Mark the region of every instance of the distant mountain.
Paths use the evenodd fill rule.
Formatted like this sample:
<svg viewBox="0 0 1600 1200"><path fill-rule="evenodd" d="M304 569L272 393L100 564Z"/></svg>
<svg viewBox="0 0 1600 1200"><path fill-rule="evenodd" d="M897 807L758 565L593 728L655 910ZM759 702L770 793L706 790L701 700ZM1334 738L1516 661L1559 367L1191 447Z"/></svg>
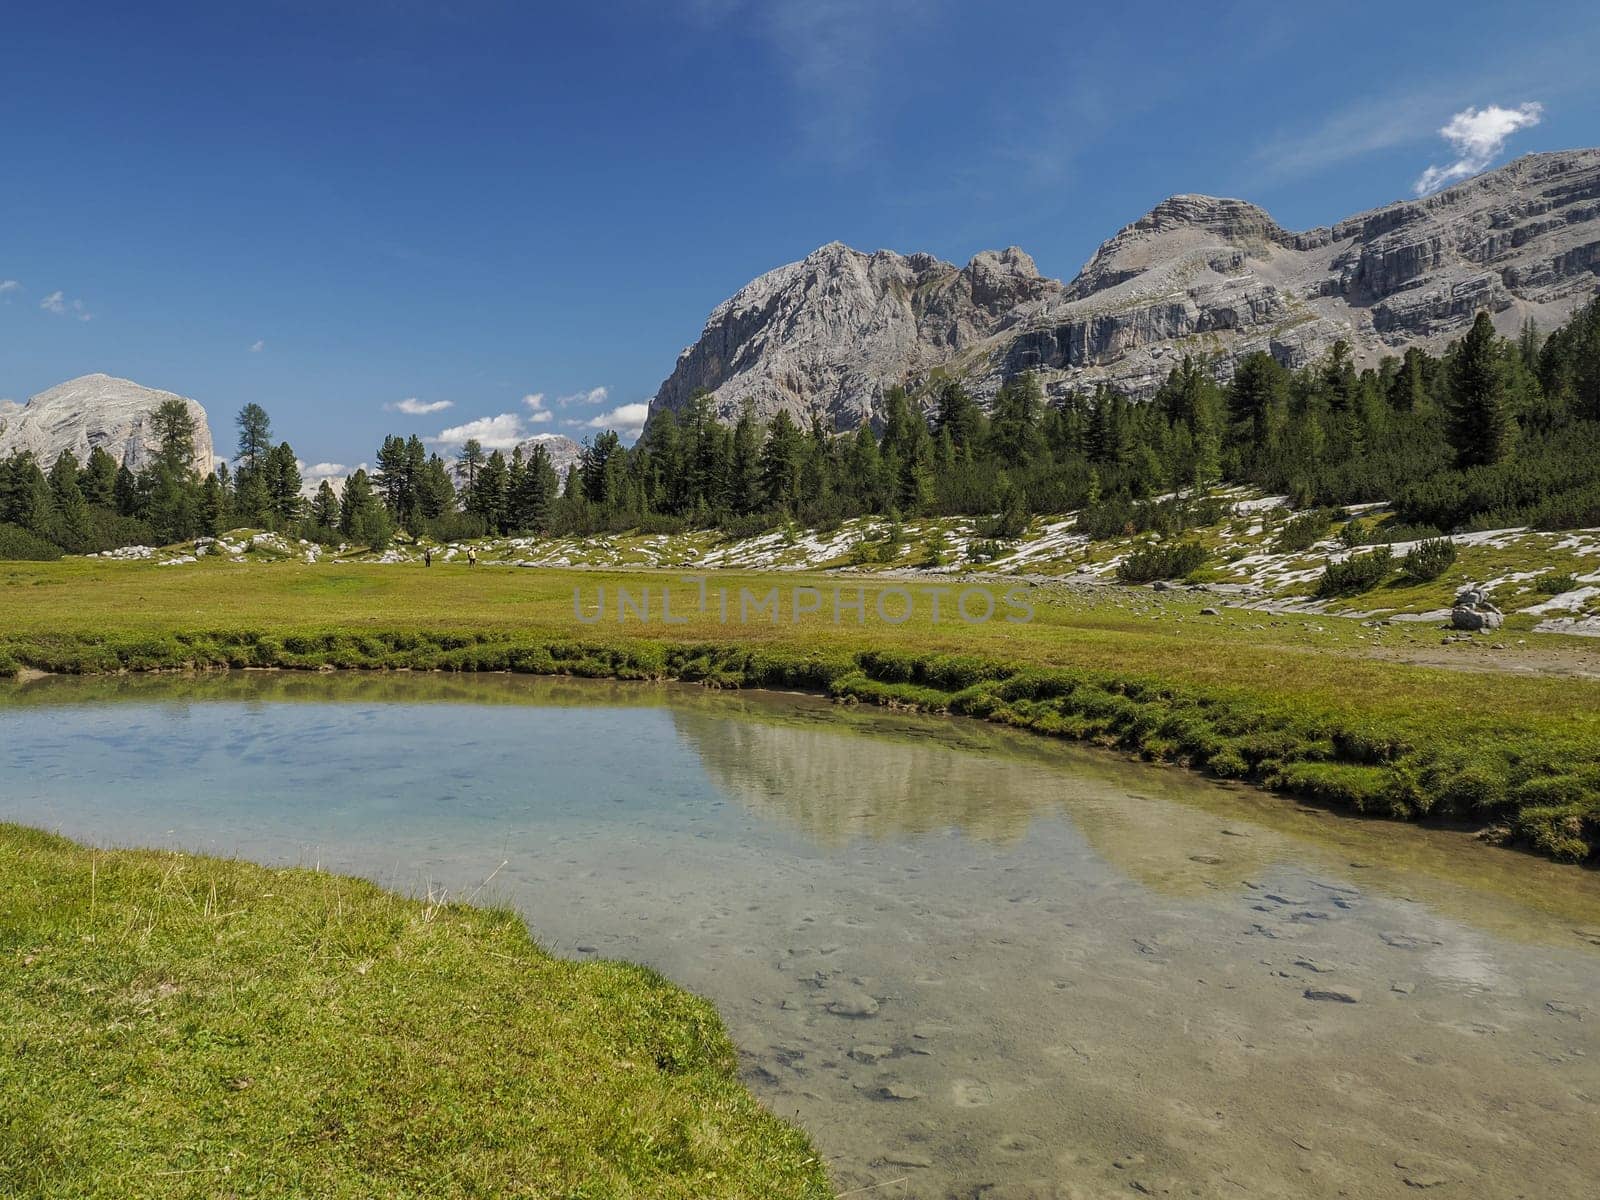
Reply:
<svg viewBox="0 0 1600 1200"><path fill-rule="evenodd" d="M564 481L570 468L577 465L581 457L582 447L579 443L568 437L556 434L537 435L521 443L520 447L525 458L530 457L536 445L543 445L559 477Z"/></svg>
<svg viewBox="0 0 1600 1200"><path fill-rule="evenodd" d="M212 439L205 409L193 400L102 374L90 374L62 383L32 397L25 405L0 405L0 459L18 451L30 451L46 471L65 449L70 449L84 463L94 447L101 447L135 472L150 463L158 447L149 417L163 401L182 398L195 422L195 470L208 474L214 466Z"/></svg>
<svg viewBox="0 0 1600 1200"><path fill-rule="evenodd" d="M926 254L861 253L835 242L756 279L712 312L698 341L685 350L651 402L652 412L681 409L697 388L711 391L716 412L729 419L749 405L763 420L783 409L807 423L814 414L838 430L876 416L883 391L896 384L915 388L940 371L959 378L980 398L990 398L1006 378L1034 369L1054 397L1108 382L1137 398L1148 397L1185 354L1210 356L1222 377L1246 354L1263 349L1291 367L1317 359L1342 338L1362 366L1415 345L1437 349L1466 330L1478 309L1489 309L1500 331L1511 334L1530 316L1548 330L1600 291L1600 149L1531 155L1424 199L1395 203L1307 233L1288 232L1247 201L1174 195L1106 241L1069 285L1040 276L1024 251L982 252L962 269Z"/></svg>

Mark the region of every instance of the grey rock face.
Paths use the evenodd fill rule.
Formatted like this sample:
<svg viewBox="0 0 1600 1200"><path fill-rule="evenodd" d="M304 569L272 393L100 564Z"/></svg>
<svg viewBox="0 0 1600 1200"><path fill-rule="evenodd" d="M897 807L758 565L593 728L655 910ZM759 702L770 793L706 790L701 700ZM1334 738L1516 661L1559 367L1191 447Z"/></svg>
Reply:
<svg viewBox="0 0 1600 1200"><path fill-rule="evenodd" d="M711 390L718 417L732 420L748 405L764 420L783 408L806 424L814 414L836 429L852 428L871 416L885 388L982 350L1023 305L1062 291L1060 283L1042 278L1031 258L1019 249L980 253L963 269L925 254L905 256L882 250L869 256L835 242L794 263L761 276L713 311L698 342L684 351L652 402L652 410L681 410L698 388Z"/></svg>
<svg viewBox="0 0 1600 1200"><path fill-rule="evenodd" d="M196 425L194 469L204 475L214 468L211 433L204 408L195 401L102 374L92 374L68 381L32 397L26 405L0 410L0 457L29 450L46 471L63 450L70 449L82 464L96 446L136 472L151 462L158 447L150 418L161 402L183 398Z"/></svg>
<svg viewBox="0 0 1600 1200"><path fill-rule="evenodd" d="M962 378L979 398L990 398L1007 377L1037 370L1051 395L1083 392L1104 381L1139 399L1149 396L1184 355L1205 356L1222 378L1247 354L1265 350L1290 367L1316 360L1342 338L1360 366L1417 345L1440 350L1486 308L1506 334L1530 317L1550 329L1600 290L1600 149L1528 156L1427 198L1396 203L1305 233L1285 231L1261 209L1244 201L1192 195L1173 196L1104 243L1069 286L1043 277L1023 251L984 252L961 270L927 255L863 254L836 243L755 280L713 312L699 341L685 351L652 402L652 411L681 409L696 388L709 389L718 415L732 418L748 404L763 420L783 408L803 422L815 415L840 430L875 416L885 388L923 383L936 368Z"/></svg>

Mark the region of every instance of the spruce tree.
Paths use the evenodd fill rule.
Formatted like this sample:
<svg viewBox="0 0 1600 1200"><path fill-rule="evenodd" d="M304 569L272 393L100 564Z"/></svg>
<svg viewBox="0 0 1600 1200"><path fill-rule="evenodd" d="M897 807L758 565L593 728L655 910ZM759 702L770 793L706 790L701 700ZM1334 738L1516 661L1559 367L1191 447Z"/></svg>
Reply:
<svg viewBox="0 0 1600 1200"><path fill-rule="evenodd" d="M1506 374L1499 339L1487 312L1480 312L1467 336L1456 347L1449 366L1448 436L1460 467L1495 464L1509 455L1517 431L1507 395Z"/></svg>

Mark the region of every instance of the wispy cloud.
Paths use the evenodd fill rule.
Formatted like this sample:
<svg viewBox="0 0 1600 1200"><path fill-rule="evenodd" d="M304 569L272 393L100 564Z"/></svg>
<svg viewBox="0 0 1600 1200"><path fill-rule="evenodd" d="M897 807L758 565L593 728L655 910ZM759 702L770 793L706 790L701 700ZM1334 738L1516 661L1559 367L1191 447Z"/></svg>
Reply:
<svg viewBox="0 0 1600 1200"><path fill-rule="evenodd" d="M567 407L575 404L586 405L597 405L605 403L609 396L609 389L603 385L593 388L557 397L556 404L561 407Z"/></svg>
<svg viewBox="0 0 1600 1200"><path fill-rule="evenodd" d="M484 417L442 430L439 434L426 440L437 445L447 447L459 447L472 440L476 440L487 450L509 451L528 437L521 415L513 412Z"/></svg>
<svg viewBox="0 0 1600 1200"><path fill-rule="evenodd" d="M11 293L20 291L22 286L19 281L12 279L0 280L0 295L9 301Z"/></svg>
<svg viewBox="0 0 1600 1200"><path fill-rule="evenodd" d="M1468 178L1484 170L1501 154L1509 137L1519 130L1537 125L1542 118L1543 106L1537 102L1527 102L1511 110L1492 104L1480 109L1470 107L1455 114L1439 131L1459 157L1445 166L1429 166L1415 182L1414 191L1417 196L1427 195L1451 183Z"/></svg>
<svg viewBox="0 0 1600 1200"><path fill-rule="evenodd" d="M446 410L453 407L453 402L448 400L426 402L414 397L383 405L386 411L397 412L408 415L417 416L428 415Z"/></svg>
<svg viewBox="0 0 1600 1200"><path fill-rule="evenodd" d="M945 0L698 0L688 0L690 18L704 27L737 26L741 31L753 30L773 48L794 94L794 109L801 150L810 156L844 164L864 159L886 122L884 108L893 101L892 79L908 32L929 27Z"/></svg>
<svg viewBox="0 0 1600 1200"><path fill-rule="evenodd" d="M93 314L88 311L81 299L67 300L60 289L46 296L40 303L40 308L57 315L67 315L86 322L93 319Z"/></svg>
<svg viewBox="0 0 1600 1200"><path fill-rule="evenodd" d="M250 345L249 350L252 353L260 353L264 351L266 343L263 339L259 339Z"/></svg>

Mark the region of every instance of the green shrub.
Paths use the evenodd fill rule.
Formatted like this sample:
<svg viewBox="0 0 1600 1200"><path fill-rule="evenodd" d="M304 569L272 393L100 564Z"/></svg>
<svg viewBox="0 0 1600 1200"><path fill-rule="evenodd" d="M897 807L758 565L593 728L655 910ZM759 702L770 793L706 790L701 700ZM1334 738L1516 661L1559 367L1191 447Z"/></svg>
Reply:
<svg viewBox="0 0 1600 1200"><path fill-rule="evenodd" d="M1123 583L1134 584L1184 577L1200 567L1208 556L1207 549L1198 543L1184 542L1168 545L1148 544L1135 550L1120 562L1116 569L1116 578Z"/></svg>
<svg viewBox="0 0 1600 1200"><path fill-rule="evenodd" d="M1302 552L1309 549L1326 535L1333 522L1333 511L1328 509L1319 509L1296 515L1287 521L1279 531L1272 548L1279 553L1291 553Z"/></svg>
<svg viewBox="0 0 1600 1200"><path fill-rule="evenodd" d="M1534 580L1533 587L1536 592L1547 595L1558 595L1576 588L1578 584L1576 577L1571 573L1556 573L1552 572L1540 576Z"/></svg>
<svg viewBox="0 0 1600 1200"><path fill-rule="evenodd" d="M1435 538L1419 542L1409 550L1402 561L1401 571L1406 578L1415 582L1426 582L1436 579L1452 566L1458 556L1455 544L1450 538Z"/></svg>
<svg viewBox="0 0 1600 1200"><path fill-rule="evenodd" d="M1392 569L1393 552L1386 546L1364 554L1353 555L1342 562L1330 562L1326 567L1315 591L1319 599L1358 594L1369 590L1385 579Z"/></svg>
<svg viewBox="0 0 1600 1200"><path fill-rule="evenodd" d="M62 550L47 540L17 525L0 522L0 560L52 561L61 558Z"/></svg>

